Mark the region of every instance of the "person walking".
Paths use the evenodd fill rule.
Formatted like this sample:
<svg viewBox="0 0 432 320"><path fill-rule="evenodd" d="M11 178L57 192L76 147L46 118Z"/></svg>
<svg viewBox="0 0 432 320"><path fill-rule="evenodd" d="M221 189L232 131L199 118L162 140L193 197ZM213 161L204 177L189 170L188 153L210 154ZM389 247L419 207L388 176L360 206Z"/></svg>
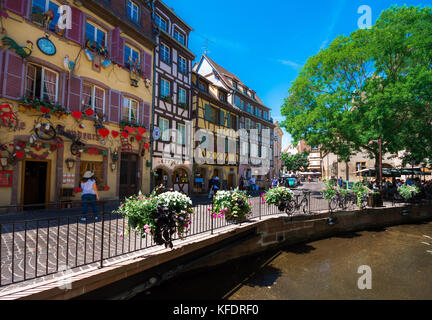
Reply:
<svg viewBox="0 0 432 320"><path fill-rule="evenodd" d="M276 188L278 186L279 182L277 178L275 176L272 181L272 188Z"/></svg>
<svg viewBox="0 0 432 320"><path fill-rule="evenodd" d="M213 186L215 182L215 179L213 178L211 178L209 182L209 193L208 198L211 199L213 194Z"/></svg>
<svg viewBox="0 0 432 320"><path fill-rule="evenodd" d="M83 215L87 214L88 207L89 201L91 205L93 213L96 214L97 212L96 200L99 200L99 197L96 182L94 178L94 174L90 171L86 171L83 176L81 183L82 194L81 198L82 202L82 213ZM86 217L82 216L81 221L86 221ZM95 220L98 220L97 216L95 216Z"/></svg>

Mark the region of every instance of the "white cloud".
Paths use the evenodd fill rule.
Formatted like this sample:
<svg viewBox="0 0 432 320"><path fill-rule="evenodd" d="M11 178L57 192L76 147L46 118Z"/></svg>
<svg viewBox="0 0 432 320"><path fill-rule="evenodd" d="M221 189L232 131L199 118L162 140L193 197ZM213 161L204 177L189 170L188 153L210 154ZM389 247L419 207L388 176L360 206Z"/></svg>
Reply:
<svg viewBox="0 0 432 320"><path fill-rule="evenodd" d="M293 69L297 70L301 68L301 65L289 60L278 59L278 62L283 63L281 64L286 65L293 68Z"/></svg>

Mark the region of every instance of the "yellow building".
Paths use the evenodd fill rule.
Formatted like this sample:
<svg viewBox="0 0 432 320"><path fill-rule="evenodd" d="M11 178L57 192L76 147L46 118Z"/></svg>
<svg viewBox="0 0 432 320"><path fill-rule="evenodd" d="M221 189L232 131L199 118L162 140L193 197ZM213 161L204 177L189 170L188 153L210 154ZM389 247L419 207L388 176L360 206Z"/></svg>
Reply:
<svg viewBox="0 0 432 320"><path fill-rule="evenodd" d="M208 183L210 179L217 176L221 183L222 189L230 189L238 186L238 153L236 152L238 136L237 137L238 121L238 109L229 103L227 99L228 91L221 87L214 85L204 77L193 71L192 76L193 89L192 90L192 119L194 131L195 150L194 159L194 176L193 191L196 193L207 192L209 187Z"/></svg>
<svg viewBox="0 0 432 320"><path fill-rule="evenodd" d="M71 12L71 28L62 30L60 22L65 22L57 11L59 6L68 2L52 0L4 0L3 4L0 58L0 105L6 106L0 110L2 120L0 130L1 159L0 188L0 205L11 205L45 203L68 199L79 200L81 195L79 188L81 175L88 169L95 173L101 199L117 198L133 194L140 190L149 193L151 165L149 139L152 99L152 65L154 44L151 33L151 10L146 1L69 1Z"/></svg>

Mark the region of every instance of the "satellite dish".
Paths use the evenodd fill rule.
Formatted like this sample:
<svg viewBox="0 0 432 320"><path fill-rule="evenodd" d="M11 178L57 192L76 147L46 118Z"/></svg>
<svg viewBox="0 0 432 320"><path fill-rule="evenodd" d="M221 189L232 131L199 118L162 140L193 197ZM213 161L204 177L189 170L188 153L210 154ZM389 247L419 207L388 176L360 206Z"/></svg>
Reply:
<svg viewBox="0 0 432 320"><path fill-rule="evenodd" d="M158 140L161 136L161 129L158 127L154 127L153 132L153 138L154 140Z"/></svg>

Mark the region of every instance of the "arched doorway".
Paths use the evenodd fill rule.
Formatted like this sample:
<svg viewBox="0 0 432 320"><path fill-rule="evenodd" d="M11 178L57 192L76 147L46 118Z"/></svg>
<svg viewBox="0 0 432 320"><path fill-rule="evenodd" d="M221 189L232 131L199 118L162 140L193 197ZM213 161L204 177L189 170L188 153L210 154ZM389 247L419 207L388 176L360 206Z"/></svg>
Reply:
<svg viewBox="0 0 432 320"><path fill-rule="evenodd" d="M174 170L173 179L173 186L175 191L178 191L187 194L189 193L189 179L188 172L183 168L178 168Z"/></svg>

